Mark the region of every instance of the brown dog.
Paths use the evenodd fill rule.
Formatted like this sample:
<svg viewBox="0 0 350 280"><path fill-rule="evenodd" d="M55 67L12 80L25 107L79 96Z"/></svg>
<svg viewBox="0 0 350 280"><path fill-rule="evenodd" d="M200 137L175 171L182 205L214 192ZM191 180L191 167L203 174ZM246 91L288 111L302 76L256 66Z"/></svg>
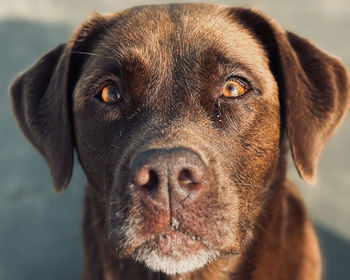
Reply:
<svg viewBox="0 0 350 280"><path fill-rule="evenodd" d="M313 181L321 150L349 108L350 90L348 75L341 62L323 52L304 39L283 30L271 20L253 10L198 4L141 7L128 10L112 16L95 15L80 27L68 43L59 46L47 54L14 81L11 91L14 112L23 132L48 162L56 191L60 193L68 186L72 171L74 146L88 179L84 225L84 279L320 279L321 262L317 240L295 187L286 179L285 142L289 141L296 167L305 181Z"/></svg>

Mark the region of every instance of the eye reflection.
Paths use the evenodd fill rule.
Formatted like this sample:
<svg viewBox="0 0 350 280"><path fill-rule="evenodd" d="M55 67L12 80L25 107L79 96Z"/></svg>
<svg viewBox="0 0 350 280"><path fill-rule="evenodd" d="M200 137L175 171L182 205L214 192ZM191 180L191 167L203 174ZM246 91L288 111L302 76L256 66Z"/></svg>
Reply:
<svg viewBox="0 0 350 280"><path fill-rule="evenodd" d="M248 90L247 86L241 82L240 82L236 80L231 80L227 82L226 83L222 90L222 94L224 97L233 98L238 97L246 93Z"/></svg>
<svg viewBox="0 0 350 280"><path fill-rule="evenodd" d="M109 103L114 103L119 102L122 98L119 91L117 87L113 85L109 85L104 87L101 93L101 97L104 102Z"/></svg>

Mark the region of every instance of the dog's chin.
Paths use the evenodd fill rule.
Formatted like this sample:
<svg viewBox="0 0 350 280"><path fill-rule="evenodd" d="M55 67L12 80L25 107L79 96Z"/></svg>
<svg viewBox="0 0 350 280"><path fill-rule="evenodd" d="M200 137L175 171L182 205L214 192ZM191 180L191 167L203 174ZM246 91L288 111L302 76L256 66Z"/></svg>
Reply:
<svg viewBox="0 0 350 280"><path fill-rule="evenodd" d="M152 251L143 250L137 253L135 257L136 261L143 263L150 269L154 271L159 271L169 275L186 273L193 271L202 267L212 260L216 258L218 254L216 251L202 249L190 255L181 257L180 256L164 255L157 250L150 250Z"/></svg>
<svg viewBox="0 0 350 280"><path fill-rule="evenodd" d="M154 271L159 271L169 275L180 274L193 271L202 267L214 259L219 255L219 251L209 248L206 243L200 240L177 233L171 233L173 234L166 235L147 241L137 248L132 254L133 258L138 262L145 264L150 269Z"/></svg>

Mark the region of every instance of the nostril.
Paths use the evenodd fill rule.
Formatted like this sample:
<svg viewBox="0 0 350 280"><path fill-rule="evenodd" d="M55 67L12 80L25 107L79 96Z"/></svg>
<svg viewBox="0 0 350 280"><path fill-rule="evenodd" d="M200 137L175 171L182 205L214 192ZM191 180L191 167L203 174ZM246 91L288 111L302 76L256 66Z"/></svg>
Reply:
<svg viewBox="0 0 350 280"><path fill-rule="evenodd" d="M136 185L140 186L141 187L150 192L154 192L157 191L159 180L157 173L153 170L142 168L135 173L135 178L134 180Z"/></svg>
<svg viewBox="0 0 350 280"><path fill-rule="evenodd" d="M190 170L186 169L184 169L180 171L178 178L179 182L181 186L188 187L193 186L201 182L196 182L199 180L195 180L193 174Z"/></svg>
<svg viewBox="0 0 350 280"><path fill-rule="evenodd" d="M150 191L154 191L157 190L159 182L159 180L158 176L156 172L152 170L150 170L149 173L149 179L147 183L142 185L144 186L143 187Z"/></svg>
<svg viewBox="0 0 350 280"><path fill-rule="evenodd" d="M174 206L177 202L186 203L190 203L207 194L210 182L210 172L199 154L190 150L183 148L172 148L170 149L161 149L147 150L137 155L130 166L129 181L130 190L135 191L134 195L143 201L146 207L153 208L155 206L163 208L164 207L169 208L171 200Z"/></svg>

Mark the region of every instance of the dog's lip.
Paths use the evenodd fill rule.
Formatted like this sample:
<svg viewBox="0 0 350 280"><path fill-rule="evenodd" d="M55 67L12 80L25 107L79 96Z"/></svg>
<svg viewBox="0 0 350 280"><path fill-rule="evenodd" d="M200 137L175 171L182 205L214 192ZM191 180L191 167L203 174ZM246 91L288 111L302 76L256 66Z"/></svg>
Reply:
<svg viewBox="0 0 350 280"><path fill-rule="evenodd" d="M187 233L177 230L169 229L161 234L154 236L148 240L146 242L149 247L153 247L153 249L157 249L161 254L166 255L187 255L193 253L202 249L209 249L209 243L198 236Z"/></svg>

